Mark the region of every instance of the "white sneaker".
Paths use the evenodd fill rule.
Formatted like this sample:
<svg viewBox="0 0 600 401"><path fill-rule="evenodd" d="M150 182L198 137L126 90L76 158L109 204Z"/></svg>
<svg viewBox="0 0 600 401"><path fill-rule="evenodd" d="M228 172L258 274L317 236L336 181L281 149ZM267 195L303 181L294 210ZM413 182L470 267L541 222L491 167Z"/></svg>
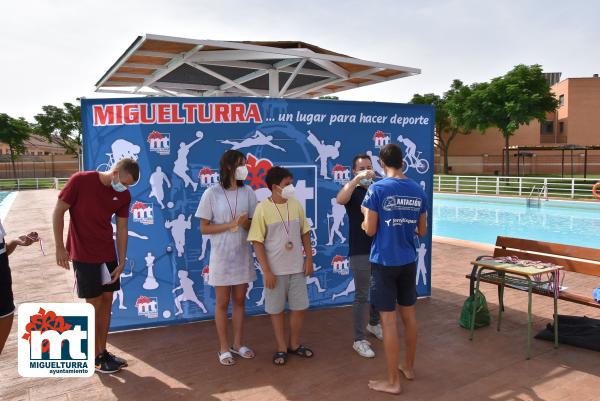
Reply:
<svg viewBox="0 0 600 401"><path fill-rule="evenodd" d="M374 326L369 324L366 326L366 330L380 340L383 340L383 331L380 323Z"/></svg>
<svg viewBox="0 0 600 401"><path fill-rule="evenodd" d="M369 341L365 340L361 340L359 341L355 341L353 344L353 349L361 356L367 358L371 358L375 357L375 353L374 352L371 348Z"/></svg>

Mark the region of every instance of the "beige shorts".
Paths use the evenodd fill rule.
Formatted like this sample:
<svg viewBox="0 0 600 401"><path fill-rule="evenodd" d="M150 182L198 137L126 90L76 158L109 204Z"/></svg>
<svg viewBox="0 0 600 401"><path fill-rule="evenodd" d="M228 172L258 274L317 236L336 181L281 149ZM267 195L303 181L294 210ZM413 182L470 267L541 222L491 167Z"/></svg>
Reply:
<svg viewBox="0 0 600 401"><path fill-rule="evenodd" d="M265 288L265 311L269 314L278 314L284 311L287 300L289 310L296 311L308 309L309 303L305 274L302 272L293 274L279 275L276 276L276 286L272 289Z"/></svg>

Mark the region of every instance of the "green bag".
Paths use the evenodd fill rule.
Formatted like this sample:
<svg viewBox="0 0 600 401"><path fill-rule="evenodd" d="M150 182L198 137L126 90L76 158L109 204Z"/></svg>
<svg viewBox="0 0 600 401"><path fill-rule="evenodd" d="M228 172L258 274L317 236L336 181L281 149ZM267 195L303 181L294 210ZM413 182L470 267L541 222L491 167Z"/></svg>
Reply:
<svg viewBox="0 0 600 401"><path fill-rule="evenodd" d="M491 325L491 320L485 296L481 292L477 292L476 297L470 296L466 299L463 305L459 321L459 325L464 328L469 329L471 328L471 324L473 305L475 303L476 310L475 317L475 329Z"/></svg>

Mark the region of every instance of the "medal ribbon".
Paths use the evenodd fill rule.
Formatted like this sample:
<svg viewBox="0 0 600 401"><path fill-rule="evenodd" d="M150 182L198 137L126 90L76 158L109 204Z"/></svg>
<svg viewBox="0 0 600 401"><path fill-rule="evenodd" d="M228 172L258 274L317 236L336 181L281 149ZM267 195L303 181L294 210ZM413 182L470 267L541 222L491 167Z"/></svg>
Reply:
<svg viewBox="0 0 600 401"><path fill-rule="evenodd" d="M27 238L31 239L34 242L39 242L40 246L40 249L44 257L45 256L46 256L45 250L43 245L43 241L41 237L34 237L27 235Z"/></svg>
<svg viewBox="0 0 600 401"><path fill-rule="evenodd" d="M287 235L288 241L289 243L290 239L290 236L289 238L291 225L290 224L289 210L289 206L286 202L287 216L288 223L286 227L286 225L282 215L274 201L270 199L273 204L275 207L280 217Z"/></svg>
<svg viewBox="0 0 600 401"><path fill-rule="evenodd" d="M222 189L226 200L229 207L230 212L232 219L232 221L236 219L235 218L237 213L238 195L238 192L239 188L236 188L236 192L235 209L232 209L224 188L221 186Z"/></svg>

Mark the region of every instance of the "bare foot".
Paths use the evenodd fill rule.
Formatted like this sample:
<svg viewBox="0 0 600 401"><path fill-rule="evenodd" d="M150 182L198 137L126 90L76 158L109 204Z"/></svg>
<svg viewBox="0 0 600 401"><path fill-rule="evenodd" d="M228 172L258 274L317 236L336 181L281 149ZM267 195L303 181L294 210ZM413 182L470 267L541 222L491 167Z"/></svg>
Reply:
<svg viewBox="0 0 600 401"><path fill-rule="evenodd" d="M414 380L415 378L414 370L412 369L407 369L400 365L398 367L399 371L401 371L407 380Z"/></svg>
<svg viewBox="0 0 600 401"><path fill-rule="evenodd" d="M399 382L396 384L392 384L386 380L370 380L368 386L371 389L377 391L393 394L401 394L401 386Z"/></svg>

